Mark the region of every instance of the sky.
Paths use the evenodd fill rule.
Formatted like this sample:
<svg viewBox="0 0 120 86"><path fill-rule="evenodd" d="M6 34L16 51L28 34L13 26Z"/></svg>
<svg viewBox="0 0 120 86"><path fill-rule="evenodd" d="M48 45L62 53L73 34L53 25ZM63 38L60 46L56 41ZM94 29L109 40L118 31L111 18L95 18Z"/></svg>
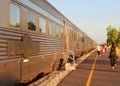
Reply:
<svg viewBox="0 0 120 86"><path fill-rule="evenodd" d="M110 25L112 25L112 27L114 27L118 29L120 26L120 0L46 0L49 2L59 11L66 17L71 21L84 32L92 39L99 44L104 43L106 42L107 36L107 32L106 28Z"/></svg>

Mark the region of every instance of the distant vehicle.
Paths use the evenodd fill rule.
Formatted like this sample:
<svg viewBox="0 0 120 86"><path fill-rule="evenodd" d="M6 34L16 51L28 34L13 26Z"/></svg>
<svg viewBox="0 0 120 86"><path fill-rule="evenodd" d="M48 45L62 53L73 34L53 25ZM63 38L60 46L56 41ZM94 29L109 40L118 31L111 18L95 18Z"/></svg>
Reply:
<svg viewBox="0 0 120 86"><path fill-rule="evenodd" d="M17 83L27 82L31 80L40 74L45 74L49 73L54 70L56 70L67 61L72 52L74 53L75 57L79 57L80 56L86 52L88 52L93 49L96 48L97 44L82 31L70 21L62 14L55 8L45 0L0 0L0 52L0 85L3 86L13 86Z"/></svg>

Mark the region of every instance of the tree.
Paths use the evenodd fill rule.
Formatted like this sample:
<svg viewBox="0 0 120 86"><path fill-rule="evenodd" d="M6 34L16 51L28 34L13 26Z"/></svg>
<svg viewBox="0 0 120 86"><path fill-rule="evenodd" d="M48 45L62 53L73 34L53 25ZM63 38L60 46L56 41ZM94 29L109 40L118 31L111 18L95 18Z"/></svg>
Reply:
<svg viewBox="0 0 120 86"><path fill-rule="evenodd" d="M118 39L119 38L120 39L118 36L118 33L120 35L118 30L115 28L111 26L108 26L107 31L107 46L110 46L113 42L117 45L118 45L118 41L120 44L120 40L119 42Z"/></svg>
<svg viewBox="0 0 120 86"><path fill-rule="evenodd" d="M118 37L116 42L118 47L120 47L120 30L118 33Z"/></svg>

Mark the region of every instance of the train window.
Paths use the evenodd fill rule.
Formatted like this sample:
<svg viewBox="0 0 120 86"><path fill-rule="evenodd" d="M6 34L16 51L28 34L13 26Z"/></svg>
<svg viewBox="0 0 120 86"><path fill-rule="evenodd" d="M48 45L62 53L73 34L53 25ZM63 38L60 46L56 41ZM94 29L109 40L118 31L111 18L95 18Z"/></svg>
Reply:
<svg viewBox="0 0 120 86"><path fill-rule="evenodd" d="M82 42L84 43L85 42L85 38L83 36L82 38Z"/></svg>
<svg viewBox="0 0 120 86"><path fill-rule="evenodd" d="M74 32L72 32L72 40L74 40Z"/></svg>
<svg viewBox="0 0 120 86"><path fill-rule="evenodd" d="M61 27L59 25L59 38L61 35Z"/></svg>
<svg viewBox="0 0 120 86"><path fill-rule="evenodd" d="M35 14L31 13L32 12L28 12L28 30L36 31L36 18Z"/></svg>
<svg viewBox="0 0 120 86"><path fill-rule="evenodd" d="M53 26L52 30L53 34L51 35L55 36L56 34L56 24L54 23L52 24Z"/></svg>
<svg viewBox="0 0 120 86"><path fill-rule="evenodd" d="M71 40L73 40L73 32L71 32Z"/></svg>
<svg viewBox="0 0 120 86"><path fill-rule="evenodd" d="M45 30L46 22L43 18L39 18L39 26L40 30L39 28L40 32L45 33Z"/></svg>
<svg viewBox="0 0 120 86"><path fill-rule="evenodd" d="M10 5L10 26L15 27L20 27L20 7L12 3Z"/></svg>
<svg viewBox="0 0 120 86"><path fill-rule="evenodd" d="M60 28L57 24L56 26L56 36L59 37L60 29Z"/></svg>
<svg viewBox="0 0 120 86"><path fill-rule="evenodd" d="M52 32L52 23L50 22L48 22L48 27L49 33L51 36Z"/></svg>
<svg viewBox="0 0 120 86"><path fill-rule="evenodd" d="M70 31L70 40L72 40L72 31Z"/></svg>
<svg viewBox="0 0 120 86"><path fill-rule="evenodd" d="M74 40L76 40L76 34L74 32Z"/></svg>
<svg viewBox="0 0 120 86"><path fill-rule="evenodd" d="M74 40L76 40L76 34L74 32Z"/></svg>
<svg viewBox="0 0 120 86"><path fill-rule="evenodd" d="M63 28L61 26L61 38L63 38L64 37Z"/></svg>
<svg viewBox="0 0 120 86"><path fill-rule="evenodd" d="M68 32L69 40L70 38L70 30L69 28Z"/></svg>

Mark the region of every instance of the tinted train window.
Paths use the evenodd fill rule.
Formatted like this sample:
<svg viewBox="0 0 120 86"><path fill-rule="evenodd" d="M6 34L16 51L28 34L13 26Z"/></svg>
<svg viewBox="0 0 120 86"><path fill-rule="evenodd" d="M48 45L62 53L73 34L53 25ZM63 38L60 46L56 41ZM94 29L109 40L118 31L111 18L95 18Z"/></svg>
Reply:
<svg viewBox="0 0 120 86"><path fill-rule="evenodd" d="M64 36L63 28L61 26L61 38L65 37Z"/></svg>
<svg viewBox="0 0 120 86"><path fill-rule="evenodd" d="M52 23L50 22L48 24L49 32L50 36L52 33Z"/></svg>
<svg viewBox="0 0 120 86"><path fill-rule="evenodd" d="M52 23L52 32L53 34L51 35L56 36L56 24L54 23Z"/></svg>
<svg viewBox="0 0 120 86"><path fill-rule="evenodd" d="M33 13L29 12L28 15L28 29L31 30L35 31L36 29L36 17Z"/></svg>
<svg viewBox="0 0 120 86"><path fill-rule="evenodd" d="M19 6L16 5L11 3L10 6L10 26L16 27L20 27L20 10Z"/></svg>
<svg viewBox="0 0 120 86"><path fill-rule="evenodd" d="M69 29L69 38L71 41L72 37L72 33Z"/></svg>
<svg viewBox="0 0 120 86"><path fill-rule="evenodd" d="M60 30L59 26L57 24L56 26L56 35L59 36Z"/></svg>
<svg viewBox="0 0 120 86"><path fill-rule="evenodd" d="M39 24L40 32L45 33L45 23L46 23L44 19L43 18L39 18Z"/></svg>

